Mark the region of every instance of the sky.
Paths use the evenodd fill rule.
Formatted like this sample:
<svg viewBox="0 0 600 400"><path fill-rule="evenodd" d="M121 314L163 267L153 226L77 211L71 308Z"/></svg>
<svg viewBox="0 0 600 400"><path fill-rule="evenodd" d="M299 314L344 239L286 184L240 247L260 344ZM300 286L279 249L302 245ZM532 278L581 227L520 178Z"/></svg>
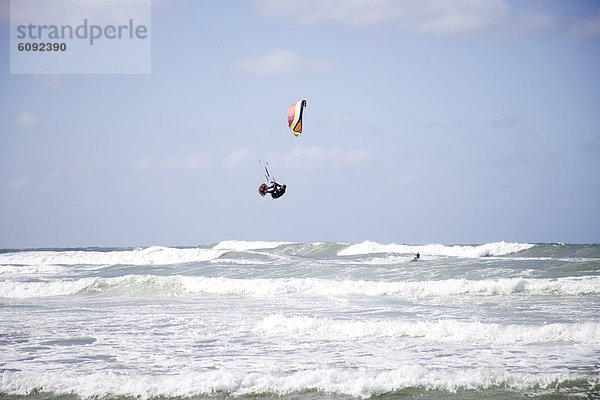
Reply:
<svg viewBox="0 0 600 400"><path fill-rule="evenodd" d="M374 242L418 244L476 244L496 241L586 243L600 243L600 2L579 0L518 1L498 0L405 0L243 0L235 1L153 0L151 14L151 71L143 74L10 74L10 2L0 2L0 248L151 246L196 246L227 240ZM260 160L269 162L271 175L289 188L278 200L260 197L256 189L266 179ZM302 134L296 138L287 127L287 107L299 99L307 99Z"/></svg>

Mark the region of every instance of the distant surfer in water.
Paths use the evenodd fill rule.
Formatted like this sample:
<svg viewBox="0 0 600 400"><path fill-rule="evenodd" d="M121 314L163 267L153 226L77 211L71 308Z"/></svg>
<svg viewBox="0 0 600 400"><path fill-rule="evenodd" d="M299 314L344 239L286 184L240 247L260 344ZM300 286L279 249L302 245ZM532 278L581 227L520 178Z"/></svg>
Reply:
<svg viewBox="0 0 600 400"><path fill-rule="evenodd" d="M271 193L272 198L275 199L282 197L286 190L286 184L280 185L275 181L271 181L272 185L270 186L266 189L266 193Z"/></svg>
<svg viewBox="0 0 600 400"><path fill-rule="evenodd" d="M420 258L420 254L418 251L414 256L414 257L412 261L418 261Z"/></svg>

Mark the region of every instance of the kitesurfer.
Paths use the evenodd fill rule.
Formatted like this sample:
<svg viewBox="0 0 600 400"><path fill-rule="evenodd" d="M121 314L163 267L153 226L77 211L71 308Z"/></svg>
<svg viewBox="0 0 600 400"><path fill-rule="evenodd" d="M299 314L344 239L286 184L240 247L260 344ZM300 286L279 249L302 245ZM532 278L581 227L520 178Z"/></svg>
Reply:
<svg viewBox="0 0 600 400"><path fill-rule="evenodd" d="M267 188L266 193L271 193L272 199L276 199L280 197L284 194L286 190L286 184L280 185L275 181L271 181L269 182L273 184Z"/></svg>
<svg viewBox="0 0 600 400"><path fill-rule="evenodd" d="M418 261L420 258L420 254L418 251L414 256L414 257L412 261Z"/></svg>

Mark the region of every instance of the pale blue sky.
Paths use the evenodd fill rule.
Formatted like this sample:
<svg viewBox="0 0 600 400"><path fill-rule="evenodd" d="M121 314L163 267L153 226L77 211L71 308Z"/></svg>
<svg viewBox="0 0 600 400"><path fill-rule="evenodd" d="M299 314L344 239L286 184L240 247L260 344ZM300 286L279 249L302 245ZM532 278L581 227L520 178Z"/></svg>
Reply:
<svg viewBox="0 0 600 400"><path fill-rule="evenodd" d="M0 94L0 247L182 245L210 244L225 239L405 243L482 243L494 241L600 243L600 3L593 1L418 1L294 1L280 0L214 1L172 0L153 1L151 75L10 75L8 1L0 0ZM282 199L261 198L256 191L265 178L258 159L269 160L273 176L289 187ZM300 99L308 100L303 133L296 139L287 128L287 106Z"/></svg>

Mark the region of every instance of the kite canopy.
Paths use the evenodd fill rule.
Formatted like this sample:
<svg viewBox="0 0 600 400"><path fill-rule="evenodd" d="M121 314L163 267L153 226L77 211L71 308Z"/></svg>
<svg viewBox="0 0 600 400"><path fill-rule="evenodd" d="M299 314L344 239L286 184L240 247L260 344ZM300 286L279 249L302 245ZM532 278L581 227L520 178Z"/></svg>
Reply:
<svg viewBox="0 0 600 400"><path fill-rule="evenodd" d="M293 134L297 136L302 132L302 118L303 110L306 106L306 100L301 100L291 105L288 109L288 121L289 127Z"/></svg>

